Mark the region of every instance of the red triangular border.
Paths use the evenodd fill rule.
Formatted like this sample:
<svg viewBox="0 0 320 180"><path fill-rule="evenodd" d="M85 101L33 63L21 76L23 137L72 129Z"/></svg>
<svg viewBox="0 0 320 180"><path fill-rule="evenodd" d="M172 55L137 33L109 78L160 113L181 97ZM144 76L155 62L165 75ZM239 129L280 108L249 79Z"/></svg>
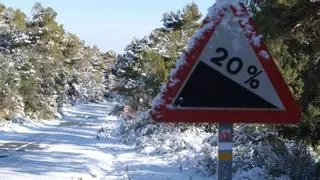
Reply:
<svg viewBox="0 0 320 180"><path fill-rule="evenodd" d="M188 52L182 54L180 59L185 59L186 63L181 66L177 65L177 71L172 74L168 82L156 98L151 111L151 114L154 120L165 122L199 122L222 123L281 123L297 123L301 117L301 112L281 74L276 65L273 59L262 40L259 45L254 44L253 38L259 36L253 20L250 16L245 6L241 3L240 8L230 5L230 8L225 8L219 11L219 17L212 19L208 19L204 25L201 38L197 38L193 46ZM215 30L228 10L232 11L235 17L239 17L239 24L246 33L249 42L256 53L258 58L285 108L285 111L275 110L260 110L214 109L191 109L193 108L183 109L175 108L171 105L175 96L183 85L192 69ZM270 56L267 60L263 59L259 54L262 50L268 52ZM248 23L253 29L248 30L246 24L242 23L244 18L248 18ZM204 28L206 26L209 28Z"/></svg>

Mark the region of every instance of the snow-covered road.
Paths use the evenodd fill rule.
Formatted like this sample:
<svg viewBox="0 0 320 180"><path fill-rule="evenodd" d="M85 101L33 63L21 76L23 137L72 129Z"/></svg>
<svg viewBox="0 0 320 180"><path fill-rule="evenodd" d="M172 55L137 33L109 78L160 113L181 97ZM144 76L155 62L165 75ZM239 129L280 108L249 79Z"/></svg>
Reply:
<svg viewBox="0 0 320 180"><path fill-rule="evenodd" d="M178 167L174 167L167 158L159 156L150 156L136 152L133 147L123 144L117 135L117 117L108 115L111 110L115 105L114 103L103 103L99 104L86 104L75 107L64 109L64 113L63 120L54 120L31 124L24 126L11 124L0 127L0 179L10 180L31 179L108 179L132 179L130 180L139 179L164 179L168 180L181 179L190 179L192 172L181 172ZM102 126L105 131L106 137L101 139L97 138L97 133ZM199 177L193 179L203 179Z"/></svg>

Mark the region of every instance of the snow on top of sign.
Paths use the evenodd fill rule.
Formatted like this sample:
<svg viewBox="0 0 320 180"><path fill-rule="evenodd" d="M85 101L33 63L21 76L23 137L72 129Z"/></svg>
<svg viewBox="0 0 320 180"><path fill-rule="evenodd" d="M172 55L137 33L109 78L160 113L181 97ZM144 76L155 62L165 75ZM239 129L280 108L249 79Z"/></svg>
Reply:
<svg viewBox="0 0 320 180"><path fill-rule="evenodd" d="M198 29L190 39L187 47L186 52L182 53L176 64L175 68L171 70L170 78L168 84L169 88L173 86L181 80L176 78L176 73L177 75L178 70L186 64L186 54L190 53L190 52L195 46L199 39L202 38L204 33L211 28L220 20L219 17L221 17L221 13L225 13L220 10L228 10L231 4L236 10L235 14L236 12L237 17L235 17L231 20L240 22L240 24L242 27L240 30L244 31L244 33L250 36L251 43L255 46L260 46L261 42L261 35L257 34L254 29L249 22L249 20L252 15L251 13L243 11L243 7L239 4L244 0L216 0L215 4L208 9L208 12L205 18L207 21L202 28ZM152 103L152 109L159 107L165 103L164 96L165 91L166 93L166 85L163 85L160 92L154 99ZM225 27L223 28L228 28L232 29L228 22L223 22L224 20L223 18L221 24ZM267 59L269 53L261 51L259 55ZM230 18L225 20L230 22ZM169 108L175 108L170 106ZM159 113L158 116L162 116Z"/></svg>
<svg viewBox="0 0 320 180"><path fill-rule="evenodd" d="M252 17L252 13L248 12L243 12L241 9L242 7L238 5L239 6L234 6L236 9L236 13L235 11L236 17L233 17L233 21L235 21L239 22L242 27L243 31L249 36L249 40L255 47L259 47L261 45L262 35L258 34L257 33L254 29L254 28L250 23L250 18Z"/></svg>
<svg viewBox="0 0 320 180"><path fill-rule="evenodd" d="M252 42L255 47L259 47L261 44L262 35L258 35L254 34L253 35L251 39Z"/></svg>
<svg viewBox="0 0 320 180"><path fill-rule="evenodd" d="M260 54L258 55L262 57L266 60L270 59L270 56L268 52L264 50L262 50L258 53Z"/></svg>
<svg viewBox="0 0 320 180"><path fill-rule="evenodd" d="M166 108L171 109L175 109L176 107L174 105L170 104L166 106L168 107Z"/></svg>
<svg viewBox="0 0 320 180"><path fill-rule="evenodd" d="M178 83L179 82L181 81L177 79L173 79L172 81L168 83L168 86L171 87Z"/></svg>

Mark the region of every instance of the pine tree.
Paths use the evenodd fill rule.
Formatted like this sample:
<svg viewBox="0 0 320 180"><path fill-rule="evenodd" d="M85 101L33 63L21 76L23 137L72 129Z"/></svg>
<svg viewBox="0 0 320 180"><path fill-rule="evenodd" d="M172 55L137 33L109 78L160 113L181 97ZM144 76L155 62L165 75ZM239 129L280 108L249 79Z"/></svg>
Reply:
<svg viewBox="0 0 320 180"><path fill-rule="evenodd" d="M0 80L0 118L5 118L12 117L16 114L28 115L35 118L50 118L63 103L69 103L77 101L92 101L101 99L105 89L104 84L105 70L107 66L107 62L103 53L96 47L89 47L75 35L70 33L66 33L62 26L56 20L57 13L51 7L43 7L40 3L36 3L32 9L32 16L29 18L19 10L15 10L11 8L7 8L0 3L0 69L2 73Z"/></svg>
<svg viewBox="0 0 320 180"><path fill-rule="evenodd" d="M276 0L272 1L262 1L256 6L252 6L255 18L260 29L268 43L269 48L277 61L280 68L285 77L286 81L289 85L297 100L300 104L304 114L302 123L298 126L276 126L281 133L287 137L304 140L315 145L319 143L320 136L319 101L319 85L320 73L319 68L320 50L319 46L320 42L320 10L320 3L313 3L307 0Z"/></svg>
<svg viewBox="0 0 320 180"><path fill-rule="evenodd" d="M171 70L175 65L176 60L185 49L188 40L199 26L199 21L202 15L201 15L197 6L195 3L187 4L182 10L175 12L164 13L162 18L163 26L152 31L150 35L140 39L135 39L126 47L124 55L119 56L114 66L114 73L119 79L117 90L120 94L125 95L127 102L136 109L143 110L149 109L153 98L159 91L162 84L167 81Z"/></svg>

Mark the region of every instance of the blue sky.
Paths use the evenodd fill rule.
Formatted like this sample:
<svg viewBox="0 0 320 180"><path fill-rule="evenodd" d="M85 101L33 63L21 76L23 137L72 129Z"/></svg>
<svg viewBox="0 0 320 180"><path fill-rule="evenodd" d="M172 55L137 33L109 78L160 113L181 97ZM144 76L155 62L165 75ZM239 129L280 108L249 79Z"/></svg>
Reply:
<svg viewBox="0 0 320 180"><path fill-rule="evenodd" d="M103 52L112 49L119 53L123 52L123 50L133 37L142 37L149 34L153 28L161 27L161 19L164 12L173 11L184 8L182 7L188 3L195 2L198 4L199 8L203 15L207 14L207 10L215 0L205 0L138 0L132 1L128 0L1 0L1 3L14 8L19 8L27 14L30 14L31 9L35 2L40 2L45 6L50 6L58 13L57 20L59 23L64 25L65 29L69 32L75 33L89 45L97 45Z"/></svg>

